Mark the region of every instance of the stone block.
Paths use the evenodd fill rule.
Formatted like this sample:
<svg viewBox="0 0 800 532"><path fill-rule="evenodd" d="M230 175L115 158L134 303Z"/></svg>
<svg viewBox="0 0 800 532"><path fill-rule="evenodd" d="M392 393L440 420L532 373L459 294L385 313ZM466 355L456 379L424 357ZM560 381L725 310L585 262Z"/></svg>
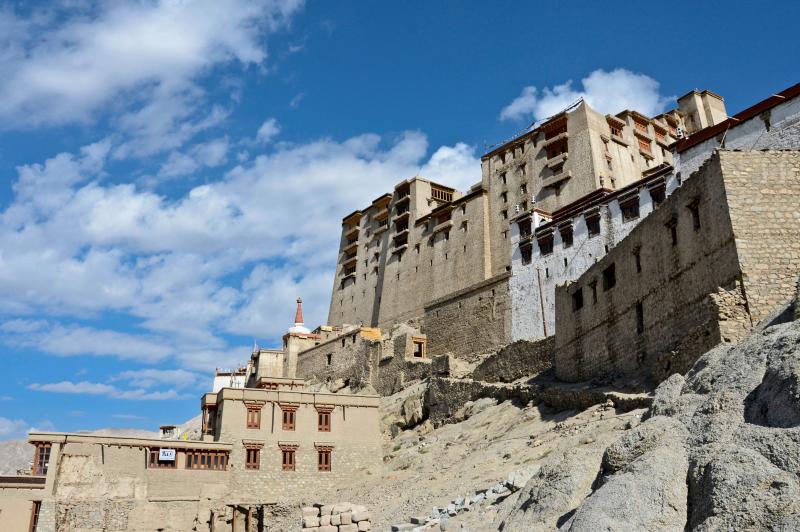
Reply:
<svg viewBox="0 0 800 532"><path fill-rule="evenodd" d="M417 525L424 524L427 522L426 518L417 516L414 516L409 519L410 523Z"/></svg>
<svg viewBox="0 0 800 532"><path fill-rule="evenodd" d="M369 520L370 516L369 512L365 510L366 511L361 511L352 513L352 521L357 523L362 521Z"/></svg>
<svg viewBox="0 0 800 532"><path fill-rule="evenodd" d="M358 523L358 530L359 532L363 532L371 530L371 523L368 521L362 521Z"/></svg>
<svg viewBox="0 0 800 532"><path fill-rule="evenodd" d="M323 515L329 515L332 513L333 505L323 505L320 510L320 514Z"/></svg>
<svg viewBox="0 0 800 532"><path fill-rule="evenodd" d="M354 505L356 504L352 505L351 510L353 513L358 512L366 511L367 510L366 506L360 505Z"/></svg>
<svg viewBox="0 0 800 532"><path fill-rule="evenodd" d="M356 524L351 524L353 523L345 525L340 525L339 528L339 532L358 532L358 525Z"/></svg>
<svg viewBox="0 0 800 532"><path fill-rule="evenodd" d="M332 516L330 515L326 515L324 516L320 516L319 518L320 522L320 526L327 526L332 524L331 521Z"/></svg>
<svg viewBox="0 0 800 532"><path fill-rule="evenodd" d="M301 528L301 530L303 532L319 532L319 527L314 527L308 528L305 527Z"/></svg>
<svg viewBox="0 0 800 532"><path fill-rule="evenodd" d="M391 532L407 532L412 530L416 527L414 525L407 523L401 523L403 524L399 524L391 525Z"/></svg>
<svg viewBox="0 0 800 532"><path fill-rule="evenodd" d="M343 525L347 525L352 523L352 512L348 511L341 513L341 524Z"/></svg>
<svg viewBox="0 0 800 532"><path fill-rule="evenodd" d="M320 526L320 518L315 516L304 516L302 519L303 527L307 528L318 527Z"/></svg>
<svg viewBox="0 0 800 532"><path fill-rule="evenodd" d="M331 525L335 525L337 526L341 524L341 514L334 514L330 515L330 523Z"/></svg>
<svg viewBox="0 0 800 532"><path fill-rule="evenodd" d="M338 527L334 526L323 526L319 527L318 532L338 532Z"/></svg>
<svg viewBox="0 0 800 532"><path fill-rule="evenodd" d="M302 513L302 517L315 517L319 516L320 512L318 507L305 507L301 509Z"/></svg>
<svg viewBox="0 0 800 532"><path fill-rule="evenodd" d="M345 502L346 503L342 503L334 504L333 506L332 513L342 513L351 511L351 506L353 506L349 503Z"/></svg>

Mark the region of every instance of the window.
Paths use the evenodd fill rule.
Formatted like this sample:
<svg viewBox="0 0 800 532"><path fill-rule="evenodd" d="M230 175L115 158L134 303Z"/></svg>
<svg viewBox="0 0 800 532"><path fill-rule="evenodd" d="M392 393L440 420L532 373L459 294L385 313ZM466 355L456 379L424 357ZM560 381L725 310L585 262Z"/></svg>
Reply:
<svg viewBox="0 0 800 532"><path fill-rule="evenodd" d="M29 527L29 532L37 532L38 528L39 515L41 510L41 501L33 501L32 506L30 522Z"/></svg>
<svg viewBox="0 0 800 532"><path fill-rule="evenodd" d="M609 123L609 125L611 133L612 136L618 138L622 138L622 127L618 125Z"/></svg>
<svg viewBox="0 0 800 532"><path fill-rule="evenodd" d="M318 409L318 432L331 432L331 409Z"/></svg>
<svg viewBox="0 0 800 532"><path fill-rule="evenodd" d="M527 190L527 186L526 184L522 184L520 187L520 192L522 195L526 195L528 191Z"/></svg>
<svg viewBox="0 0 800 532"><path fill-rule="evenodd" d="M570 248L573 244L573 229L572 225L567 225L559 228L560 233L562 242L564 248Z"/></svg>
<svg viewBox="0 0 800 532"><path fill-rule="evenodd" d="M691 214L693 223L693 229L698 232L701 227L700 217L699 210L699 200L695 199L694 201L687 206Z"/></svg>
<svg viewBox="0 0 800 532"><path fill-rule="evenodd" d="M506 173L504 172L499 175L501 183L506 185L507 181Z"/></svg>
<svg viewBox="0 0 800 532"><path fill-rule="evenodd" d="M620 202L620 207L622 214L623 221L625 222L633 220L639 218L640 213L639 210L639 199L638 194L630 198L627 198Z"/></svg>
<svg viewBox="0 0 800 532"><path fill-rule="evenodd" d="M559 156L568 152L568 145L566 138L546 146L547 159L551 159Z"/></svg>
<svg viewBox="0 0 800 532"><path fill-rule="evenodd" d="M586 217L586 221L588 234L590 238L596 236L600 234L600 218L599 214L594 214Z"/></svg>
<svg viewBox="0 0 800 532"><path fill-rule="evenodd" d="M677 218L673 218L668 221L666 225L670 232L672 246L677 246L678 241L677 232Z"/></svg>
<svg viewBox="0 0 800 532"><path fill-rule="evenodd" d="M543 255L550 255L553 251L553 234L551 233L538 238L537 241L539 248L540 253Z"/></svg>
<svg viewBox="0 0 800 532"><path fill-rule="evenodd" d="M282 462L282 471L295 471L296 457L296 446L287 446L283 445L285 446L281 446Z"/></svg>
<svg viewBox="0 0 800 532"><path fill-rule="evenodd" d="M247 446L245 449L245 470L256 470L260 469L260 458L261 446Z"/></svg>
<svg viewBox="0 0 800 532"><path fill-rule="evenodd" d="M286 431L295 431L295 422L296 416L295 416L297 407L294 405L281 405L282 413L282 429Z"/></svg>
<svg viewBox="0 0 800 532"><path fill-rule="evenodd" d="M530 218L526 218L518 221L517 223L519 230L520 237L523 238L530 236L532 231L532 223Z"/></svg>
<svg viewBox="0 0 800 532"><path fill-rule="evenodd" d="M526 176L527 170L527 165L524 163L522 163L519 167L519 175L524 178Z"/></svg>
<svg viewBox="0 0 800 532"><path fill-rule="evenodd" d="M147 468L157 468L172 469L176 468L177 459L169 460L159 460L160 448L149 448L148 451L148 457Z"/></svg>
<svg viewBox="0 0 800 532"><path fill-rule="evenodd" d="M635 127L636 130L641 133L646 134L648 133L648 126L646 122L639 121L634 119L634 123Z"/></svg>
<svg viewBox="0 0 800 532"><path fill-rule="evenodd" d="M636 272L640 274L642 270L640 256L640 251L637 247L633 252L635 263Z"/></svg>
<svg viewBox="0 0 800 532"><path fill-rule="evenodd" d="M426 358L426 340L421 338L412 338L413 346L413 357L418 358Z"/></svg>
<svg viewBox="0 0 800 532"><path fill-rule="evenodd" d="M247 411L246 421L246 425L248 429L260 429L261 411L262 403L245 403Z"/></svg>
<svg viewBox="0 0 800 532"><path fill-rule="evenodd" d="M592 296L592 303L595 304L597 303L597 281L595 280L589 284L591 290Z"/></svg>
<svg viewBox="0 0 800 532"><path fill-rule="evenodd" d="M644 331L644 326L643 305L641 301L636 304L636 330L638 334L642 334Z"/></svg>
<svg viewBox="0 0 800 532"><path fill-rule="evenodd" d="M645 154L650 155L652 154L651 149L651 144L649 140L640 138L637 138L639 149L639 150Z"/></svg>
<svg viewBox="0 0 800 532"><path fill-rule="evenodd" d="M650 194L654 207L661 205L665 199L665 187L663 184L650 190Z"/></svg>
<svg viewBox="0 0 800 532"><path fill-rule="evenodd" d="M185 468L188 469L226 470L228 453L221 451L201 451L191 450L185 452L186 461Z"/></svg>
<svg viewBox="0 0 800 532"><path fill-rule="evenodd" d="M507 192L502 192L500 195L501 199L503 203L507 203L508 199L508 197Z"/></svg>
<svg viewBox="0 0 800 532"><path fill-rule="evenodd" d="M502 212L501 210L501 215L502 219L507 219L508 217L508 212L507 210L503 210Z"/></svg>
<svg viewBox="0 0 800 532"><path fill-rule="evenodd" d="M331 467L332 449L327 447L317 449L318 457L318 471L331 471Z"/></svg>
<svg viewBox="0 0 800 532"><path fill-rule="evenodd" d="M47 475L48 468L51 450L51 443L37 443L35 446L35 454L32 474L38 476L43 476Z"/></svg>
<svg viewBox="0 0 800 532"><path fill-rule="evenodd" d="M602 273L603 285L603 290L607 291L611 289L615 286L616 282L615 270L615 266L613 263L605 269Z"/></svg>
<svg viewBox="0 0 800 532"><path fill-rule="evenodd" d="M529 242L526 245L520 246L521 259L523 265L527 265L531 264L532 260L532 247Z"/></svg>
<svg viewBox="0 0 800 532"><path fill-rule="evenodd" d="M573 311L576 312L583 308L583 295L582 288L578 288L578 290L572 294Z"/></svg>

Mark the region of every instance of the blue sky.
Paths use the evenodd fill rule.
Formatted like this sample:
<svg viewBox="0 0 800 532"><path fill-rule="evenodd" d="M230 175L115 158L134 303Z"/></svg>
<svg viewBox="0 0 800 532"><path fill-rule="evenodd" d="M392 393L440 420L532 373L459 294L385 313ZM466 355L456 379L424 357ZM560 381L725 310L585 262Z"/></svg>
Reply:
<svg viewBox="0 0 800 532"><path fill-rule="evenodd" d="M708 88L724 96L732 114L798 81L800 46L796 37L800 6L794 2L673 3L614 2L310 2L275 0L105 2L66 0L52 3L0 3L0 362L0 439L22 436L30 427L70 431L114 426L148 428L193 417L215 367L229 367L246 360L254 340L265 346L276 344L293 316L293 298L304 296L308 325L325 322L342 216L389 189L395 182L418 173L464 189L480 179L479 157L485 148L582 97L606 113L629 107L655 114L691 88Z"/></svg>

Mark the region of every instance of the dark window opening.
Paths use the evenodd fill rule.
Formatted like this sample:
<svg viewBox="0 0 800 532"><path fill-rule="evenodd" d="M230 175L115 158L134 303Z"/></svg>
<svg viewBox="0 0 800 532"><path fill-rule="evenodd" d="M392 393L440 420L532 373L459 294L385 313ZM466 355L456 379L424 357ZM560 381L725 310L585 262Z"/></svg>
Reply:
<svg viewBox="0 0 800 532"><path fill-rule="evenodd" d="M651 198L655 207L661 205L665 199L665 188L662 184L662 186L652 189L650 191Z"/></svg>
<svg viewBox="0 0 800 532"><path fill-rule="evenodd" d="M636 272L639 273L642 271L640 256L640 252L637 248L637 250L635 250L633 254L634 256Z"/></svg>
<svg viewBox="0 0 800 532"><path fill-rule="evenodd" d="M636 329L638 334L642 334L644 331L644 326L643 305L640 301L636 305Z"/></svg>
<svg viewBox="0 0 800 532"><path fill-rule="evenodd" d="M532 231L532 224L530 218L524 219L519 221L518 224L520 236L522 238L526 237L531 235Z"/></svg>
<svg viewBox="0 0 800 532"><path fill-rule="evenodd" d="M258 470L260 467L260 448L245 448L245 469L252 470Z"/></svg>
<svg viewBox="0 0 800 532"><path fill-rule="evenodd" d="M425 350L426 344L425 340L413 340L413 357L418 358L425 358L426 354Z"/></svg>
<svg viewBox="0 0 800 532"><path fill-rule="evenodd" d="M580 288L572 294L573 311L577 311L583 308L584 301L583 300L583 295L582 288Z"/></svg>
<svg viewBox="0 0 800 532"><path fill-rule="evenodd" d="M573 229L571 225L559 228L562 241L563 247L568 248L573 245Z"/></svg>
<svg viewBox="0 0 800 532"><path fill-rule="evenodd" d="M670 231L672 246L677 246L678 241L677 228L677 219L673 217L667 224L667 226Z"/></svg>
<svg viewBox="0 0 800 532"><path fill-rule="evenodd" d="M590 286L591 291L592 295L592 303L595 304L597 303L597 283L596 281L592 281L589 286Z"/></svg>
<svg viewBox="0 0 800 532"><path fill-rule="evenodd" d="M586 218L587 230L590 238L596 236L600 234L600 219L599 215L595 215Z"/></svg>
<svg viewBox="0 0 800 532"><path fill-rule="evenodd" d="M29 532L36 532L38 529L38 525L39 517L41 509L41 501L33 501L32 506L30 523L29 528Z"/></svg>
<svg viewBox="0 0 800 532"><path fill-rule="evenodd" d="M286 408L282 407L282 429L288 431L295 431L295 409L291 408Z"/></svg>
<svg viewBox="0 0 800 532"><path fill-rule="evenodd" d="M623 221L627 222L636 219L640 216L638 195L637 196L619 204L622 214Z"/></svg>
<svg viewBox="0 0 800 532"><path fill-rule="evenodd" d="M332 354L327 354L326 359L327 357L327 365L330 366L332 365Z"/></svg>
<svg viewBox="0 0 800 532"><path fill-rule="evenodd" d="M553 251L553 235L549 234L544 236L537 239L539 250L542 255L550 255Z"/></svg>
<svg viewBox="0 0 800 532"><path fill-rule="evenodd" d="M532 246L528 245L520 246L521 259L523 265L527 265L531 264L532 260Z"/></svg>
<svg viewBox="0 0 800 532"><path fill-rule="evenodd" d="M699 208L699 202L696 200L687 206L691 214L693 223L693 230L698 231L701 227Z"/></svg>
<svg viewBox="0 0 800 532"><path fill-rule="evenodd" d="M603 290L607 291L613 288L616 283L615 266L613 263L605 269L602 273L603 286Z"/></svg>

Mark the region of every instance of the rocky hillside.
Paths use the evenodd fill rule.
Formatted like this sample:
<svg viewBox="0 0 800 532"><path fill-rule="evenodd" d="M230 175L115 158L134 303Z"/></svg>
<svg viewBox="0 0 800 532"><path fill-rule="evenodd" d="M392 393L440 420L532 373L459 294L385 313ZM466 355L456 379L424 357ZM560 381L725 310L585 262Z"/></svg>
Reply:
<svg viewBox="0 0 800 532"><path fill-rule="evenodd" d="M658 387L653 404L643 417L643 423L626 432L605 450L599 465L575 452L549 459L507 508L496 528L506 531L559 529L573 531L619 530L800 530L800 330L800 320L759 330L737 346L722 345L704 355L686 376L674 375Z"/></svg>

